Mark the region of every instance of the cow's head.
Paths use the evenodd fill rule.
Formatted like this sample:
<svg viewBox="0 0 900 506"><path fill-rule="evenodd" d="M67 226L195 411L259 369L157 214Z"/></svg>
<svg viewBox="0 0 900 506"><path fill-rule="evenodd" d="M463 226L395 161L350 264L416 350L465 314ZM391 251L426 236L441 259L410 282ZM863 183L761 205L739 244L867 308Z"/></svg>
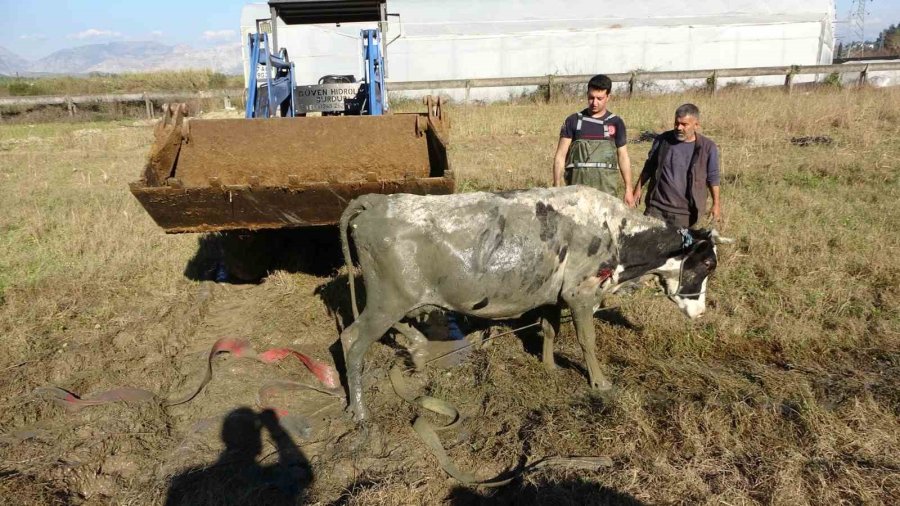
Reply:
<svg viewBox="0 0 900 506"><path fill-rule="evenodd" d="M669 259L665 264L654 271L659 277L667 296L690 318L698 318L705 310L705 297L708 278L717 267L717 244L733 243L733 240L721 237L716 230L691 230L683 229L679 231L683 238L683 249L678 255Z"/></svg>

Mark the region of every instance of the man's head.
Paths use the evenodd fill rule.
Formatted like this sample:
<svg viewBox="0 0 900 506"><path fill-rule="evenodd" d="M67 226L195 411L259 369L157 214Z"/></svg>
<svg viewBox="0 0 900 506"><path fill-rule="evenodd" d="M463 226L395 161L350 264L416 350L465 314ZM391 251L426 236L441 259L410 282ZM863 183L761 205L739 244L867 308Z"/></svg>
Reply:
<svg viewBox="0 0 900 506"><path fill-rule="evenodd" d="M611 92L612 82L608 76L602 75L597 75L590 79L587 92L588 108L592 115L602 113L606 111L606 106Z"/></svg>
<svg viewBox="0 0 900 506"><path fill-rule="evenodd" d="M690 103L682 105L676 109L675 115L674 128L677 137L679 141L692 142L695 140L697 130L700 124L700 112L697 106Z"/></svg>

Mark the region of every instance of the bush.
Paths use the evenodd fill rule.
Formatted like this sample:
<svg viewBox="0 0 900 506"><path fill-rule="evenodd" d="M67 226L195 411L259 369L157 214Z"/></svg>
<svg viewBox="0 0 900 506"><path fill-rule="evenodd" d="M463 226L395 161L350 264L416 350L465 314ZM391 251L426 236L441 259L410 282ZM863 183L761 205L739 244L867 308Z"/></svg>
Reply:
<svg viewBox="0 0 900 506"><path fill-rule="evenodd" d="M836 72L833 72L824 79L823 84L834 87L838 88L842 88L842 82L840 73Z"/></svg>
<svg viewBox="0 0 900 506"><path fill-rule="evenodd" d="M209 89L222 89L227 88L228 78L225 74L218 72L211 72L208 77L208 85Z"/></svg>
<svg viewBox="0 0 900 506"><path fill-rule="evenodd" d="M29 96L51 94L38 82L21 79L17 79L8 83L7 88L9 96Z"/></svg>

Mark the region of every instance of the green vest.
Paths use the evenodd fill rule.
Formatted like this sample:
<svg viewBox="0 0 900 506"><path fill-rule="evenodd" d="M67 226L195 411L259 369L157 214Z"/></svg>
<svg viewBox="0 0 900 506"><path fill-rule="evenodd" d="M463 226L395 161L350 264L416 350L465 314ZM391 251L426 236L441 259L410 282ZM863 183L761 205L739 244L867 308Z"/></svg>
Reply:
<svg viewBox="0 0 900 506"><path fill-rule="evenodd" d="M601 191L617 196L619 192L619 176L617 152L613 136L608 135L606 121L584 116L578 112L575 134L567 155L565 174L566 183L570 185L580 184L593 187ZM603 126L604 134L604 139L581 139L581 130L583 122L589 122L598 123ZM610 115L606 120L612 119L615 115Z"/></svg>

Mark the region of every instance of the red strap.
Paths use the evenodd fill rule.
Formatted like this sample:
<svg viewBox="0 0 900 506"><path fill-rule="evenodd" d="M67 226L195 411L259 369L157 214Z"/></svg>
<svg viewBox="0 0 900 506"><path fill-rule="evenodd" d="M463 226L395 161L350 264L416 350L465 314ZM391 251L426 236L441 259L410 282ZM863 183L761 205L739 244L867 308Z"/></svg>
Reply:
<svg viewBox="0 0 900 506"><path fill-rule="evenodd" d="M266 385L260 390L267 390L259 399L264 400L273 389L290 389L307 388L334 395L341 395L338 373L334 368L291 348L274 348L258 354L246 340L231 338L221 338L214 343L210 351L207 376L196 392L185 400L190 400L203 389L211 377L211 358L219 353L227 352L239 358L249 358L268 364L277 362L290 355L298 359L319 381L325 388L318 388L312 385L292 382L280 382ZM146 402L157 398L155 394L147 390L128 387L119 387L85 398L61 388L53 386L37 388L34 392L62 405L68 410L76 410L86 407L118 402ZM287 416L287 411L275 409L278 416Z"/></svg>

